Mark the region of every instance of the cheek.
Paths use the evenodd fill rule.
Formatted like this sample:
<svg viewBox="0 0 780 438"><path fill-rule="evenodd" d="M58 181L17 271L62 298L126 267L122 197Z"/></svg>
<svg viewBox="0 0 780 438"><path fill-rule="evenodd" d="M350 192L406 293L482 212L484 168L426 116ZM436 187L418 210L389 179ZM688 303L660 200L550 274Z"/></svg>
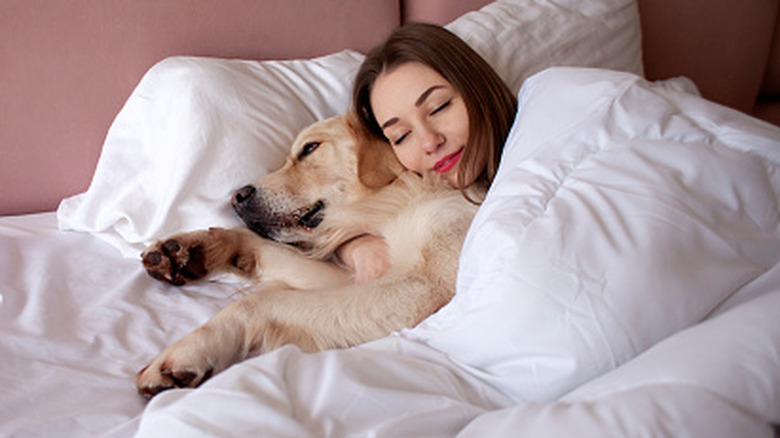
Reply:
<svg viewBox="0 0 780 438"><path fill-rule="evenodd" d="M456 131L460 141L464 143L467 142L469 135L469 123L468 114L465 106L460 106L457 115L455 116L454 127L455 131Z"/></svg>
<svg viewBox="0 0 780 438"><path fill-rule="evenodd" d="M422 172L419 155L415 152L414 148L407 145L407 146L398 147L393 149L396 156L402 165L407 169L416 172Z"/></svg>

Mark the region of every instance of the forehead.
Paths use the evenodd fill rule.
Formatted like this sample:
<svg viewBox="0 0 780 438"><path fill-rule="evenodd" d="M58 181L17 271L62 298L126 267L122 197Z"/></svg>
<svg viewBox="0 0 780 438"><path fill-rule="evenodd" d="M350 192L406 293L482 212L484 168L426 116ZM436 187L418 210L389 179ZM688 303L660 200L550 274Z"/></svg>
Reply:
<svg viewBox="0 0 780 438"><path fill-rule="evenodd" d="M420 97L433 86L442 86L451 90L451 84L435 70L421 63L411 62L403 64L380 75L373 86L370 97L372 108L378 119L395 115L387 113L400 110L406 107L414 108L419 102Z"/></svg>

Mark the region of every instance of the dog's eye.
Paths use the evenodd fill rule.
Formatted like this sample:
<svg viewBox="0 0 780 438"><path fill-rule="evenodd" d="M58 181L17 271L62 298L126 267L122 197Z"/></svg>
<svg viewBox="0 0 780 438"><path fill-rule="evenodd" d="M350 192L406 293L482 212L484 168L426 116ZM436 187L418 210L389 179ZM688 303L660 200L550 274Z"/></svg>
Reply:
<svg viewBox="0 0 780 438"><path fill-rule="evenodd" d="M301 151L298 155L297 159L300 160L302 159L316 150L321 144L321 142L317 141L313 141L315 142L309 142L305 144Z"/></svg>

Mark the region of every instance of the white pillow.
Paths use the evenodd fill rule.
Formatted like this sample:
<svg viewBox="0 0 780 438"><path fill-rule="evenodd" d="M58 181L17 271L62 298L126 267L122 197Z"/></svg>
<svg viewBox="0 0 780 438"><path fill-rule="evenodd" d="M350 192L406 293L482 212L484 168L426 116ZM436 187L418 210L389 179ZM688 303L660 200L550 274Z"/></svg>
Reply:
<svg viewBox="0 0 780 438"><path fill-rule="evenodd" d="M514 93L518 91L526 78L546 68L554 66L574 66L606 68L643 75L641 51L641 34L638 10L635 0L500 0L484 6L481 10L468 13L445 26L466 41L492 65Z"/></svg>
<svg viewBox="0 0 780 438"><path fill-rule="evenodd" d="M93 180L87 192L64 200L57 211L60 229L91 232L116 246L125 256L135 257L150 243L173 233L216 226L230 227L240 224L230 206L229 199L234 190L281 166L293 140L301 129L317 120L341 114L348 109L352 81L363 58L358 52L345 51L311 60L271 61L264 62L186 57L168 58L152 68L135 89L109 130Z"/></svg>

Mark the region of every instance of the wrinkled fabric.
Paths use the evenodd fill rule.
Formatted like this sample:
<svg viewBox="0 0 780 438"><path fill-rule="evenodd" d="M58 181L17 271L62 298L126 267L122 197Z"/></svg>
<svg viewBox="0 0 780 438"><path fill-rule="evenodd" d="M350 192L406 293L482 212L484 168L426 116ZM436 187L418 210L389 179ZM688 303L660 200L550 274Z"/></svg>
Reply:
<svg viewBox="0 0 780 438"><path fill-rule="evenodd" d="M584 382L621 365L664 338L700 321L780 261L780 136L779 129L679 90L679 84L654 84L630 74L588 69L560 68L545 71L528 81L519 95L521 108L509 137L497 177L472 224L461 255L456 298L445 309L408 334L490 374L493 383L510 392L516 401L552 401ZM486 339L475 345L462 343L465 336Z"/></svg>
<svg viewBox="0 0 780 438"><path fill-rule="evenodd" d="M349 103L348 96L354 75L363 59L363 55L347 50L338 53L308 60L268 61L251 61L195 57L174 57L163 60L148 71L120 111L108 132L94 176L87 191L63 200L57 211L60 229L91 233L113 245L127 257L138 258L141 250L153 242L174 233L217 226L232 227L241 224L230 207L230 198L234 191L281 167L298 132L315 121L346 113Z"/></svg>

